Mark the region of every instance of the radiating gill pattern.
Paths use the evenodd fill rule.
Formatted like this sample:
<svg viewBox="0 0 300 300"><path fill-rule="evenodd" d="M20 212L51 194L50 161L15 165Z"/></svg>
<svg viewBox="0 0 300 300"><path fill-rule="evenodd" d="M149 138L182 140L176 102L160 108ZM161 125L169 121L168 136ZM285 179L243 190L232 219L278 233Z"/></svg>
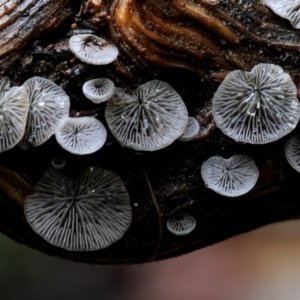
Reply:
<svg viewBox="0 0 300 300"><path fill-rule="evenodd" d="M287 134L295 128L300 118L300 106L297 97L297 89L290 77L280 66L269 64L259 64L253 68L251 72L246 72L238 70L229 73L218 89L213 98L212 105L212 110L215 122L222 132L237 141L242 142L256 144L262 144L274 141L282 137Z"/></svg>
<svg viewBox="0 0 300 300"><path fill-rule="evenodd" d="M35 232L41 236L50 243L56 246L72 251L93 251L105 248L120 239L128 228L131 222L131 208L128 194L122 180L113 172L94 167L89 167L84 170L79 177L71 178L58 171L51 169L47 172L39 183L35 187L36 193L26 198L24 210L27 220Z"/></svg>
<svg viewBox="0 0 300 300"><path fill-rule="evenodd" d="M204 181L207 187L222 195L230 197L236 197L244 194L251 190L254 186L258 178L259 172L257 167L252 159L244 155L235 155L228 159L223 159L222 157L214 156L210 158L202 164L201 169L201 174Z"/></svg>
<svg viewBox="0 0 300 300"><path fill-rule="evenodd" d="M154 151L165 147L170 144L182 134L188 121L187 110L183 101L176 91L169 85L161 81L153 80L142 85L134 91L129 93L122 89L116 89L113 98L108 101L105 112L106 119L109 127L112 133L121 144L127 147L142 151Z"/></svg>

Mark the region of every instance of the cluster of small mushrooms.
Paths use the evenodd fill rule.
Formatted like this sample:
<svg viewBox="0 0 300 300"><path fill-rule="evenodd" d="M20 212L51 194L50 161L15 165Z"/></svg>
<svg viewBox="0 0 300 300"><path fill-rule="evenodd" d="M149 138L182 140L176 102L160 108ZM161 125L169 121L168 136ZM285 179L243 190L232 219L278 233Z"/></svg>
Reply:
<svg viewBox="0 0 300 300"><path fill-rule="evenodd" d="M52 167L35 186L36 193L26 198L24 210L26 218L33 230L51 244L72 251L93 251L107 247L121 238L129 227L132 216L129 196L120 177L113 172L94 167L85 168L76 178L70 177L59 171L66 163L61 157L55 157L52 162ZM8 77L0 79L0 152L10 149L16 145L26 149L40 145L46 141L54 134L58 143L67 151L79 155L92 153L100 149L105 143L107 134L105 126L94 117L69 117L70 102L67 94L58 86L51 81L40 77L29 78L21 87L9 87L10 83ZM296 126L300 118L300 109L296 87L289 76L281 67L271 64L258 64L249 72L238 70L229 73L219 87L212 100L212 113L217 127L227 136L238 142L256 144L263 144L275 141L291 132ZM82 88L83 93L88 99L97 104L106 101L105 116L109 129L117 141L123 146L138 151L156 151L168 146L176 140L185 141L193 140L199 131L199 124L196 119L188 116L187 108L179 94L167 83L157 80L149 81L131 92L115 87L111 80L104 78L98 78L86 82ZM222 196L235 197L245 194L254 187L259 176L259 171L253 160L245 155L238 154L226 159L215 156L204 162L201 168L201 174L206 186ZM101 38L90 34L79 34L71 37L69 44L71 51L82 61L89 64L101 65L110 63L115 60L118 54L118 49ZM188 234L195 228L196 223L193 217L186 214L179 214L169 219L166 224L169 231L178 235ZM300 173L300 136L291 138L286 144L285 149L286 159ZM299 7L289 20L296 29L300 27ZM282 1L263 0L276 13L280 8ZM281 16L287 18L288 13L295 10L297 0L294 7L285 6L286 10Z"/></svg>

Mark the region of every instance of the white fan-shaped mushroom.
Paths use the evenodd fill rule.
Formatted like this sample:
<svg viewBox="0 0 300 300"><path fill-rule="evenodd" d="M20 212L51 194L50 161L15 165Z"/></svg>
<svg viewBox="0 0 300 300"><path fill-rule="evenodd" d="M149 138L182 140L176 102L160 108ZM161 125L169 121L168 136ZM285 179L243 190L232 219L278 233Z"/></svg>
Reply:
<svg viewBox="0 0 300 300"><path fill-rule="evenodd" d="M288 162L297 172L300 172L300 136L298 135L299 136L294 136L292 137L286 142L285 147L285 155Z"/></svg>
<svg viewBox="0 0 300 300"><path fill-rule="evenodd" d="M278 15L283 18L289 20L292 26L297 29L300 29L300 1L298 0L263 0L261 1Z"/></svg>
<svg viewBox="0 0 300 300"><path fill-rule="evenodd" d="M25 203L24 209L26 218L33 230L51 244L72 251L93 251L105 248L120 239L128 228L131 222L131 208L128 194L121 179L113 172L94 167L90 167L85 169L78 178L70 178L58 171L51 169L45 174L41 180L35 187L36 193L27 197Z"/></svg>
<svg viewBox="0 0 300 300"><path fill-rule="evenodd" d="M186 127L183 133L178 139L180 141L189 141L195 138L199 132L200 128L198 121L194 118L192 117L188 117L188 122Z"/></svg>
<svg viewBox="0 0 300 300"><path fill-rule="evenodd" d="M112 133L121 144L127 147L140 151L154 151L168 146L182 134L187 124L188 116L186 107L179 94L168 84L157 80L153 80L142 85L130 94L119 88L116 88L114 95L106 104L105 116L109 127Z"/></svg>
<svg viewBox="0 0 300 300"><path fill-rule="evenodd" d="M101 122L96 119L92 117L83 117L79 118L69 118L63 121L58 128L55 134L57 142L66 150L71 153L80 155L93 153L101 148L104 144L106 140L107 133L105 128Z"/></svg>
<svg viewBox="0 0 300 300"><path fill-rule="evenodd" d="M19 145L23 148L28 148L30 144L34 146L40 145L49 139L54 133L62 120L68 117L70 104L69 98L62 88L61 88L53 82L47 79L40 77L32 77L25 82L23 86L25 87L29 95L30 106L26 128L24 137Z"/></svg>
<svg viewBox="0 0 300 300"><path fill-rule="evenodd" d="M98 65L103 65L108 64L114 61L118 54L118 49L113 45L108 43L108 42L101 38L91 34L79 34L71 37L69 41L69 45L72 52L81 60L89 64Z"/></svg>
<svg viewBox="0 0 300 300"><path fill-rule="evenodd" d="M204 181L207 187L222 195L230 197L236 197L244 194L251 190L255 185L258 178L259 172L253 160L245 155L235 155L228 159L224 159L220 157L215 156L210 158L202 164L201 169L201 174Z"/></svg>
<svg viewBox="0 0 300 300"><path fill-rule="evenodd" d="M186 235L193 231L194 230L196 226L196 222L194 218L186 213L182 213L168 219L167 222L167 227L170 232L176 235Z"/></svg>
<svg viewBox="0 0 300 300"><path fill-rule="evenodd" d="M97 104L103 102L104 102L111 98L114 92L114 83L110 80L106 78L99 78L97 79L93 79L86 82L84 84L82 88L83 93L85 96L87 98L93 102Z"/></svg>
<svg viewBox="0 0 300 300"><path fill-rule="evenodd" d="M27 92L24 87L14 87L9 89L10 82L8 77L3 77L0 81L0 152L2 152L12 148L21 140L24 134L29 106L29 97Z"/></svg>
<svg viewBox="0 0 300 300"><path fill-rule="evenodd" d="M262 144L274 141L284 136L294 129L298 122L300 117L300 106L297 97L297 90L289 75L283 71L282 67L271 64L259 64L253 68L251 72L238 71L234 71L228 74L218 89L213 98L212 105L212 111L216 124L222 131L225 134L237 141L255 144Z"/></svg>

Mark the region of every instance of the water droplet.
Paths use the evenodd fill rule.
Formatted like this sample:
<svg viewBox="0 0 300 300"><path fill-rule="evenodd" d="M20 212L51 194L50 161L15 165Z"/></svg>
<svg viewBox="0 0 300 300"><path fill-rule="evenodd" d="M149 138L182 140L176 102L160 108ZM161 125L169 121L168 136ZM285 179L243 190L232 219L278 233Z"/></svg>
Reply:
<svg viewBox="0 0 300 300"><path fill-rule="evenodd" d="M294 99L291 103L291 107L293 108L297 108L299 104L299 102L295 100Z"/></svg>

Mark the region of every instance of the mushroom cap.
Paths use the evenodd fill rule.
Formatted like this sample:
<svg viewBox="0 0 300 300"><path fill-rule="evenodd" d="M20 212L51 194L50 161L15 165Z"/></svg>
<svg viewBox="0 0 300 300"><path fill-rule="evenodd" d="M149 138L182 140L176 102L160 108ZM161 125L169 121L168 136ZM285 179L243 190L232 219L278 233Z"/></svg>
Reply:
<svg viewBox="0 0 300 300"><path fill-rule="evenodd" d="M299 136L294 136L292 137L286 142L285 147L285 155L288 162L297 172L300 172L300 136L298 135Z"/></svg>
<svg viewBox="0 0 300 300"><path fill-rule="evenodd" d="M9 77L5 77L7 76L0 78L0 96L1 100L3 98L5 93L10 89L10 81Z"/></svg>
<svg viewBox="0 0 300 300"><path fill-rule="evenodd" d="M103 39L97 36L90 34L77 34L79 35L74 35L70 38L69 43L70 50L81 60L86 63L96 65L105 65L110 63L114 61L118 55L118 49L113 45L109 43Z"/></svg>
<svg viewBox="0 0 300 300"><path fill-rule="evenodd" d="M186 235L193 231L194 230L196 226L196 222L194 218L186 213L182 213L168 219L167 222L167 227L170 232L176 235Z"/></svg>
<svg viewBox="0 0 300 300"><path fill-rule="evenodd" d="M224 196L232 197L236 197L244 194L251 190L255 185L259 175L258 169L252 159L244 155L235 155L228 159L224 159L220 157L215 156L211 157L201 165L201 174L204 181L207 187L220 194Z"/></svg>
<svg viewBox="0 0 300 300"><path fill-rule="evenodd" d="M32 77L25 82L23 86L25 87L29 95L30 106L26 128L24 137L20 144L20 147L27 149L30 144L34 146L40 145L49 139L55 132L61 121L68 117L70 104L69 98L63 89L50 80L40 77Z"/></svg>
<svg viewBox="0 0 300 300"><path fill-rule="evenodd" d="M96 78L98 79L93 79L86 82L84 84L82 88L83 93L85 96L87 98L93 102L97 104L103 102L104 102L111 98L114 92L114 83L110 80L106 78Z"/></svg>
<svg viewBox="0 0 300 300"><path fill-rule="evenodd" d="M8 150L15 146L22 138L24 134L29 107L29 97L26 88L22 87L14 87L9 90L10 81L8 77L3 77L0 81L0 152Z"/></svg>
<svg viewBox="0 0 300 300"><path fill-rule="evenodd" d="M192 140L196 137L199 132L200 128L200 126L198 122L195 118L191 117L188 117L188 122L186 127L183 133L178 139L179 141L183 141L183 142Z"/></svg>
<svg viewBox="0 0 300 300"><path fill-rule="evenodd" d="M156 80L153 80L142 85L129 94L122 89L116 87L114 95L106 104L105 115L109 127L116 140L126 147L141 151L154 151L168 146L182 134L187 124L188 119L188 115L186 107L180 96L171 86L164 82Z"/></svg>
<svg viewBox="0 0 300 300"><path fill-rule="evenodd" d="M71 153L80 155L93 153L101 148L104 144L106 140L107 134L106 130L102 123L98 120L92 117L81 117L79 118L70 118L63 120L55 133L57 142L66 150Z"/></svg>
<svg viewBox="0 0 300 300"><path fill-rule="evenodd" d="M61 156L57 156L55 157L51 160L51 164L53 168L54 169L59 170L64 168L66 163L64 158L60 157Z"/></svg>
<svg viewBox="0 0 300 300"><path fill-rule="evenodd" d="M70 178L56 170L50 169L35 187L36 193L27 197L25 201L24 209L26 218L33 230L51 244L70 251L93 251L105 248L120 239L128 228L131 222L131 208L128 194L122 181L114 172L94 167L85 168L78 178Z"/></svg>
<svg viewBox="0 0 300 300"><path fill-rule="evenodd" d="M297 29L300 29L300 4L299 0L263 0L262 2L267 6L276 14L283 18L288 19L293 27Z"/></svg>
<svg viewBox="0 0 300 300"><path fill-rule="evenodd" d="M284 136L294 129L298 122L300 117L300 106L296 95L297 90L289 75L283 71L281 67L271 64L259 64L253 68L251 72L246 72L238 70L229 73L219 87L213 98L212 105L212 112L217 126L221 129L223 133L237 141L255 144L262 144L274 141Z"/></svg>

